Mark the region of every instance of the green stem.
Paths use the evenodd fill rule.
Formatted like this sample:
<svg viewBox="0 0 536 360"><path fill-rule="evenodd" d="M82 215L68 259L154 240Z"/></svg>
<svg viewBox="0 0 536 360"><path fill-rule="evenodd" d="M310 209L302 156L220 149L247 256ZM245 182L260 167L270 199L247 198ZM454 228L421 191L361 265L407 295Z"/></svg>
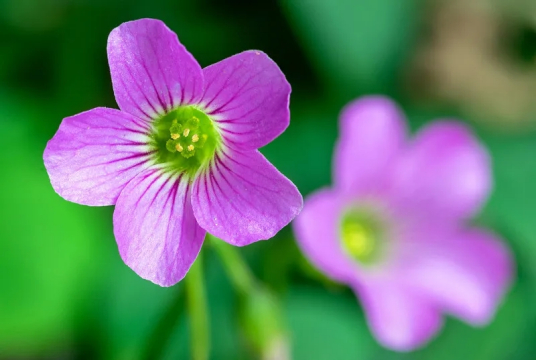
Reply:
<svg viewBox="0 0 536 360"><path fill-rule="evenodd" d="M149 337L146 347L140 358L150 360L159 359L163 357L164 352L167 347L170 338L179 320L182 316L184 309L184 305L183 286L175 286L175 296L167 310L162 315Z"/></svg>
<svg viewBox="0 0 536 360"><path fill-rule="evenodd" d="M209 359L210 347L209 322L206 295L204 284L203 273L202 254L200 253L198 257L190 269L185 279L185 283L187 295L187 304L190 318L191 350L192 360L205 360Z"/></svg>
<svg viewBox="0 0 536 360"><path fill-rule="evenodd" d="M239 313L238 313L242 329L248 340L260 357L264 359L273 358L269 355L274 351L274 346L280 346L285 347L287 339L285 332L285 328L282 319L281 310L278 301L269 289L253 275L249 267L240 254L237 248L228 244L221 240L210 236L210 245L215 249L223 264L226 272L232 284L239 296L240 304ZM291 357L282 357L286 359Z"/></svg>
<svg viewBox="0 0 536 360"><path fill-rule="evenodd" d="M232 246L219 239L211 237L210 236L211 244L215 249L223 262L226 272L234 286L241 295L245 295L251 292L251 291L256 285L256 280L254 276L251 272L248 266L242 258L235 247Z"/></svg>

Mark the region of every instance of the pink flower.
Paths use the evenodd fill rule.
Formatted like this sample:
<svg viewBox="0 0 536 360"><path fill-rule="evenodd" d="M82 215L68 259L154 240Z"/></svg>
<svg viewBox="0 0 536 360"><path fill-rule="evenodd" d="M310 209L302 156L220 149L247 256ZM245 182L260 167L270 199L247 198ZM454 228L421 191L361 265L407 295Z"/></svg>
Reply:
<svg viewBox="0 0 536 360"><path fill-rule="evenodd" d="M58 194L67 200L90 206L116 205L113 221L115 235L122 259L140 276L163 286L173 285L184 277L198 254L207 231L233 245L242 246L271 237L296 216L302 208L302 198L295 186L266 160L257 149L269 143L283 132L289 124L289 98L291 89L282 72L270 58L260 51L246 51L203 69L178 40L177 36L159 20L144 19L125 23L112 31L108 40L108 55L114 92L120 109L97 108L64 119L54 137L49 141L44 153L44 160L52 185Z"/></svg>
<svg viewBox="0 0 536 360"><path fill-rule="evenodd" d="M332 278L351 287L362 302L370 328L383 345L398 350L410 350L429 340L442 326L442 313L452 314L474 325L483 325L490 321L511 280L513 264L508 251L496 236L484 230L466 226L467 220L479 210L491 189L491 174L488 154L464 125L451 121L436 121L420 131L413 140L408 140L403 115L390 100L379 97L369 97L354 101L342 113L340 139L336 150L333 188L320 190L307 199L303 211L293 224L298 242L305 254L318 268Z"/></svg>

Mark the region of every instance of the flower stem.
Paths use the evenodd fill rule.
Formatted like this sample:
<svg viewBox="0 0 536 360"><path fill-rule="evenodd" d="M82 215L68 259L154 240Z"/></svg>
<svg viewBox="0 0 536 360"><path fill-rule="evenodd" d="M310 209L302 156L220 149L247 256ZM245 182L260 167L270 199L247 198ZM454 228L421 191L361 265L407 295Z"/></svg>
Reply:
<svg viewBox="0 0 536 360"><path fill-rule="evenodd" d="M216 251L223 263L226 272L239 297L240 306L238 312L239 322L246 338L249 342L252 348L257 354L257 358L268 359L290 359L290 346L279 301L269 288L256 278L236 248L218 239L210 236L210 244Z"/></svg>
<svg viewBox="0 0 536 360"><path fill-rule="evenodd" d="M210 237L211 240L210 245L216 250L224 265L225 270L233 285L240 294L241 295L245 295L249 294L256 284L256 280L254 276L251 272L248 266L237 251L236 248L216 238Z"/></svg>
<svg viewBox="0 0 536 360"><path fill-rule="evenodd" d="M208 360L210 351L210 340L209 327L208 310L205 290L204 286L203 271L202 254L200 253L198 257L190 269L185 279L186 292L187 296L187 304L190 320L190 324L191 360Z"/></svg>

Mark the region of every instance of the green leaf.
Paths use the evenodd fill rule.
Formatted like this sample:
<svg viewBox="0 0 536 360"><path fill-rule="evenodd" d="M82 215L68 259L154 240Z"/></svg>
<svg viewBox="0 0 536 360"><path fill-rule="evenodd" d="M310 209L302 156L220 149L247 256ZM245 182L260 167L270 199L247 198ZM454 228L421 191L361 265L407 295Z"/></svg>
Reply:
<svg viewBox="0 0 536 360"><path fill-rule="evenodd" d="M289 18L290 23L301 38L318 70L328 84L345 93L355 94L355 90L376 91L393 77L396 68L400 65L404 51L408 48L414 32L416 23L416 1L382 0L367 1L347 0L281 0L282 5Z"/></svg>
<svg viewBox="0 0 536 360"><path fill-rule="evenodd" d="M288 323L291 333L291 345L293 353L292 360L330 360L334 359L341 360L370 360L378 348L371 336L365 323L363 316L360 312L357 300L346 292L335 292L329 293L320 289L295 287L288 297L286 305Z"/></svg>
<svg viewBox="0 0 536 360"><path fill-rule="evenodd" d="M0 166L2 174L0 181L0 271L0 342L0 353L5 354L23 352L28 354L68 347L76 332L75 318L80 309L91 301L90 293L107 267L102 261L103 231L102 211L67 202L54 192L44 167L42 157L44 143L34 136L35 131L29 122L24 122L31 115L25 108L32 108L30 103L23 109L7 111L8 106L0 106L3 110L0 123Z"/></svg>

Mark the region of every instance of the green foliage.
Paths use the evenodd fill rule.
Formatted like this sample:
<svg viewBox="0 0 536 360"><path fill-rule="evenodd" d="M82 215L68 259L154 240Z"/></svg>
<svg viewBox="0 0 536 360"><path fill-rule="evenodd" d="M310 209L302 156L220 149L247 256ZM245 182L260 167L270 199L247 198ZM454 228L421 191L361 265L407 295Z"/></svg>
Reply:
<svg viewBox="0 0 536 360"><path fill-rule="evenodd" d="M0 354L31 353L36 350L51 351L68 346L75 340L77 329L81 324L76 324L72 321L87 304L92 291L99 283L98 276L106 271L107 261L99 262L107 257L102 252L104 248L101 212L91 212L89 208L69 203L57 196L49 183L41 158L44 144L35 138L35 129L30 122L20 121L36 115L29 112L18 110L8 114L8 99L0 97L3 120L0 124L0 132L3 136L0 146L0 165L2 172L0 179L0 247L0 339Z"/></svg>
<svg viewBox="0 0 536 360"><path fill-rule="evenodd" d="M286 313L291 333L291 338L294 360L306 360L310 359L321 360L337 359L342 360L371 360L378 348L368 331L362 315L354 297L345 292L328 292L312 288L296 287L296 289L290 292L287 301Z"/></svg>
<svg viewBox="0 0 536 360"><path fill-rule="evenodd" d="M400 1L396 0L379 0L371 1L339 0L335 2L328 0L281 0L281 4L288 15L290 23L303 41L311 58L319 74L332 90L347 96L354 96L359 91L389 91L387 86L392 84L394 72L401 64L402 57L408 49L416 29L418 12L415 0Z"/></svg>

